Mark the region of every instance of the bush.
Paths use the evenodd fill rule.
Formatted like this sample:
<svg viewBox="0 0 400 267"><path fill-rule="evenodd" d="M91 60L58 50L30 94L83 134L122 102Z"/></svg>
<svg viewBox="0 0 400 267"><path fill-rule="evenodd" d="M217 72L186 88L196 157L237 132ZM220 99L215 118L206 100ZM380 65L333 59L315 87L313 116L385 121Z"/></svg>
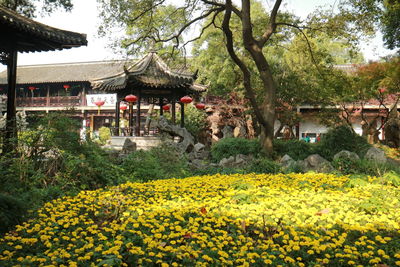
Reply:
<svg viewBox="0 0 400 267"><path fill-rule="evenodd" d="M100 144L104 145L111 137L111 133L110 128L106 127L102 127L100 128L99 129L99 138Z"/></svg>
<svg viewBox="0 0 400 267"><path fill-rule="evenodd" d="M247 167L244 169L248 172L261 173L271 173L275 174L280 172L282 170L281 169L280 165L275 162L270 160L266 158L256 158L258 159L254 159L251 164Z"/></svg>
<svg viewBox="0 0 400 267"><path fill-rule="evenodd" d="M225 138L212 145L211 150L211 154L212 158L215 162L219 162L221 159L226 158L240 154L257 156L261 152L261 148L258 140L254 139L251 140L242 138Z"/></svg>
<svg viewBox="0 0 400 267"><path fill-rule="evenodd" d="M360 136L355 133L347 126L343 125L329 130L326 134L322 137L320 142L316 144L316 153L320 154L323 157L328 160L332 160L334 155L342 150L346 150L357 153L361 158L371 146L364 138Z"/></svg>
<svg viewBox="0 0 400 267"><path fill-rule="evenodd" d="M166 144L160 145L162 146L152 148L148 151L139 150L129 155L123 162L121 166L124 171L125 176L132 181L144 181L169 178L179 178L189 176L189 171L186 159L173 147Z"/></svg>
<svg viewBox="0 0 400 267"><path fill-rule="evenodd" d="M315 148L315 144L306 143L306 142L299 140L283 140L277 139L275 140L274 141L274 149L276 153L280 156L284 156L286 154L293 158L294 160L298 160L303 159L310 155L314 153Z"/></svg>
<svg viewBox="0 0 400 267"><path fill-rule="evenodd" d="M4 217L5 222L8 226L0 229L5 231L14 223L30 216L29 210L35 210L45 202L64 195L70 195L78 192L83 189L95 189L109 185L114 185L124 181L121 168L114 164L107 154L96 145L90 142L82 143L79 136L79 125L73 120L62 115L51 114L47 117L40 119L37 125L19 135L19 144L17 157L0 157L0 194L5 200L5 204L1 206L0 216L7 213L10 217ZM13 208L17 208L23 212L16 212ZM24 205L18 205L18 201ZM10 205L6 203L15 203Z"/></svg>

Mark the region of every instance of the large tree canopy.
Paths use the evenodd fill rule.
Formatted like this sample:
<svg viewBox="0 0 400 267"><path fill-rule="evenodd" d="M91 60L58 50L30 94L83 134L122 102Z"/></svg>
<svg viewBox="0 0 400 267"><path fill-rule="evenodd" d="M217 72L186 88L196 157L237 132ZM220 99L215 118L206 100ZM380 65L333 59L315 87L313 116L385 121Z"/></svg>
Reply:
<svg viewBox="0 0 400 267"><path fill-rule="evenodd" d="M199 38L208 29L212 28L224 32L224 45L227 53L238 69L246 96L251 104L252 109L262 129L261 140L262 145L266 152L272 153L272 142L274 134L274 125L277 94L277 88L268 54L272 51L266 48L284 44L299 34L306 42L306 50L312 55L312 46L308 39L321 32L325 32L329 38L340 36L350 43L356 43L362 31L366 33L371 32L370 18L368 14L360 16L351 9L342 10L338 13L332 13L332 9L326 10L320 10L303 21L288 13L281 11L282 0L272 1L269 10L254 0L242 0L237 4L229 0L222 1L204 0L182 0L171 5L169 1L163 0L98 0L102 7L102 16L104 20L103 31L118 24L126 29L126 36L122 45L134 52L149 46L153 43L162 43L172 46L174 50L183 48L186 44ZM257 88L262 90L262 100L258 101ZM315 57L311 55L311 62L317 64ZM260 82L260 87L255 81L255 75ZM260 9L265 8L265 12L257 13Z"/></svg>
<svg viewBox="0 0 400 267"><path fill-rule="evenodd" d="M42 11L47 14L51 13L55 10L61 8L67 11L71 11L73 6L71 0L0 0L0 4L10 9L15 11L28 17L35 17L38 5L42 7Z"/></svg>

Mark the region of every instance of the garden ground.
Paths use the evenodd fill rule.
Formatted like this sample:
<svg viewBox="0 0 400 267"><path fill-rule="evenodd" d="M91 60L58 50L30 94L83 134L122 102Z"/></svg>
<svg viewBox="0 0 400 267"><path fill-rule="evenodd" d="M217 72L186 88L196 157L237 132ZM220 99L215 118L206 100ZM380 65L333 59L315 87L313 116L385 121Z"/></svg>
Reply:
<svg viewBox="0 0 400 267"><path fill-rule="evenodd" d="M129 266L158 264L162 266L195 265L224 265L263 266L267 264L275 266L346 266L350 265L367 266L389 266L400 265L400 215L397 211L400 207L400 190L395 186L378 178L352 178L327 174L306 173L302 174L262 174L197 176L183 179L171 179L152 181L145 183L126 183L121 185L93 191L82 191L76 196L57 199L44 205L37 218L26 222L0 239L0 266L50 266L54 265L75 266Z"/></svg>

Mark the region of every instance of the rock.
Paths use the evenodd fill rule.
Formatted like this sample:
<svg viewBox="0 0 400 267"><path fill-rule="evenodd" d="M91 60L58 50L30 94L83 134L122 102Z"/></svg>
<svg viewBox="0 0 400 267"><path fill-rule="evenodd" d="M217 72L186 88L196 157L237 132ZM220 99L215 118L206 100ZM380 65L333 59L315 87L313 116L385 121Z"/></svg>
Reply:
<svg viewBox="0 0 400 267"><path fill-rule="evenodd" d="M192 168L197 169L205 169L207 166L202 160L198 159L193 159L192 161L191 159L190 165Z"/></svg>
<svg viewBox="0 0 400 267"><path fill-rule="evenodd" d="M319 155L317 154L313 154L309 156L304 160L304 171L327 172L332 172L334 169L330 162Z"/></svg>
<svg viewBox="0 0 400 267"><path fill-rule="evenodd" d="M224 158L220 160L219 165L220 166L225 168L228 167L232 167L234 162L235 162L235 158L232 156L228 157L230 158Z"/></svg>
<svg viewBox="0 0 400 267"><path fill-rule="evenodd" d="M173 125L168 122L163 116L161 116L157 124L158 129L163 132L165 132L173 136L179 136L181 140L180 141L180 142L176 144L177 149L182 153L189 152L193 149L194 145L194 137L190 134L186 128L182 128L176 125Z"/></svg>
<svg viewBox="0 0 400 267"><path fill-rule="evenodd" d="M129 154L136 151L137 150L137 146L135 142L133 142L128 138L126 138L122 147L122 149L121 153L124 154Z"/></svg>
<svg viewBox="0 0 400 267"><path fill-rule="evenodd" d="M239 168L249 164L252 159L252 157L251 156L247 156L242 154L237 154L239 155L228 157L230 158L224 158L219 162L219 166L221 167L228 168L237 167Z"/></svg>
<svg viewBox="0 0 400 267"><path fill-rule="evenodd" d="M285 154L280 160L281 161L279 161L282 167L287 168L295 163L295 159L294 161L289 155Z"/></svg>
<svg viewBox="0 0 400 267"><path fill-rule="evenodd" d="M387 158L383 150L380 149L375 147L371 147L367 152L364 158L368 160L380 163L385 163L387 162Z"/></svg>
<svg viewBox="0 0 400 267"><path fill-rule="evenodd" d="M223 133L223 137L221 138L232 138L233 136L233 130L231 126L227 125L226 125L222 128L221 132Z"/></svg>
<svg viewBox="0 0 400 267"><path fill-rule="evenodd" d="M246 128L242 125L238 125L240 126L235 127L233 131L233 135L235 138L240 137L246 137L247 133L246 132Z"/></svg>
<svg viewBox="0 0 400 267"><path fill-rule="evenodd" d="M360 160L359 156L356 153L345 150L343 150L334 155L333 159L336 160L343 160L356 161Z"/></svg>
<svg viewBox="0 0 400 267"><path fill-rule="evenodd" d="M194 153L196 153L204 151L205 147L205 145L201 143L196 143L194 146Z"/></svg>

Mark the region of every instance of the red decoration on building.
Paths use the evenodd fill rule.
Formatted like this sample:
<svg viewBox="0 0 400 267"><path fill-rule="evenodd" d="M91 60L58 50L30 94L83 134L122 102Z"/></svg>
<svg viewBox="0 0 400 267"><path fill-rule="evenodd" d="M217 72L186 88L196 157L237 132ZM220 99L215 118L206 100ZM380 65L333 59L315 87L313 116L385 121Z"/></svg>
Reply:
<svg viewBox="0 0 400 267"><path fill-rule="evenodd" d="M180 98L180 102L186 104L191 103L193 99L192 98L188 96L183 96L185 97Z"/></svg>
<svg viewBox="0 0 400 267"><path fill-rule="evenodd" d="M129 102L130 103L136 102L137 100L137 96L130 94L131 95L127 95L125 98L125 100Z"/></svg>
<svg viewBox="0 0 400 267"><path fill-rule="evenodd" d="M103 106L105 103L105 101L103 100L98 100L94 102L95 105L99 107Z"/></svg>
<svg viewBox="0 0 400 267"><path fill-rule="evenodd" d="M198 103L194 106L198 109L201 110L205 108L205 104L203 103Z"/></svg>
<svg viewBox="0 0 400 267"><path fill-rule="evenodd" d="M169 111L170 110L170 106L168 105L163 105L162 108L164 111Z"/></svg>
<svg viewBox="0 0 400 267"><path fill-rule="evenodd" d="M124 111L129 107L125 104L121 104L120 106L120 110Z"/></svg>
<svg viewBox="0 0 400 267"><path fill-rule="evenodd" d="M98 106L98 115L100 115L100 111L101 107L102 106L106 103L105 102L104 100L98 100L93 103L97 106Z"/></svg>
<svg viewBox="0 0 400 267"><path fill-rule="evenodd" d="M29 86L28 89L31 91L35 90L37 88L33 86Z"/></svg>
<svg viewBox="0 0 400 267"><path fill-rule="evenodd" d="M66 90L70 88L70 85L65 84L64 86L63 84L63 88L66 89Z"/></svg>

